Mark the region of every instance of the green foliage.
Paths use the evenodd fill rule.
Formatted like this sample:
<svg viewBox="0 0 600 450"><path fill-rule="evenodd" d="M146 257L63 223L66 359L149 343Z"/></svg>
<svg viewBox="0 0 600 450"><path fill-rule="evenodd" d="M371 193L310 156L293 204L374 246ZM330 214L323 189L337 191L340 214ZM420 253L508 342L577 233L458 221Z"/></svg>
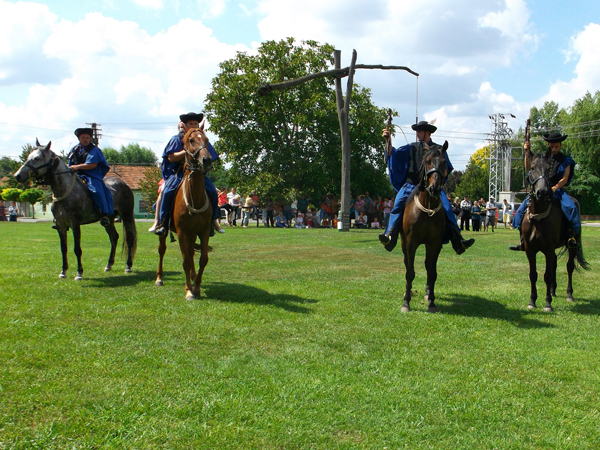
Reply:
<svg viewBox="0 0 600 450"><path fill-rule="evenodd" d="M2 190L1 194L0 194L3 200L8 201L15 201L15 202L19 201L20 196L23 192L23 190L18 188L7 188Z"/></svg>
<svg viewBox="0 0 600 450"><path fill-rule="evenodd" d="M121 146L120 150L118 150L108 147L102 150L103 153L109 164L140 165L147 164L156 165L158 161L156 154L150 149L143 147L136 143L131 143L126 146Z"/></svg>
<svg viewBox="0 0 600 450"><path fill-rule="evenodd" d="M32 206L32 217L35 218L33 205L39 201L43 198L45 194L43 190L36 188L31 188L22 192L19 197L19 202L29 202Z"/></svg>
<svg viewBox="0 0 600 450"><path fill-rule="evenodd" d="M140 181L139 185L142 192L142 197L149 206L153 205L156 201L158 197L158 189L159 183L162 177L161 175L161 171L158 167L154 166L150 166L144 170L142 179Z"/></svg>
<svg viewBox="0 0 600 450"><path fill-rule="evenodd" d="M466 194L471 199L487 198L489 189L489 160L485 158L489 156L489 149L485 147L478 150L472 155L464 173L461 177L460 181L456 187L456 195L462 199Z"/></svg>
<svg viewBox="0 0 600 450"><path fill-rule="evenodd" d="M211 129L220 137L214 146L230 166L228 183L244 191L255 189L267 195L292 199L299 192L305 192L310 198L316 198L327 192L339 193L341 189L341 141L332 78L316 79L291 89L261 96L256 92L261 85L285 81L328 70L333 63L333 47L327 44L321 45L313 41L306 41L296 46L294 39L290 38L278 42L270 41L261 44L255 57L239 52L235 57L220 64L220 73L212 80L212 91L207 95L205 111L211 118ZM387 116L385 111L372 104L370 91L355 85L350 108L350 129L352 152L352 189L360 192L390 189L383 162L383 144L380 134Z"/></svg>
<svg viewBox="0 0 600 450"><path fill-rule="evenodd" d="M445 192L450 195L454 198L456 194L456 190L459 183L464 173L463 171L457 170L453 170L450 174L444 186Z"/></svg>
<svg viewBox="0 0 600 450"><path fill-rule="evenodd" d="M20 166L18 162L8 157L2 157L0 160L0 178L5 176L9 176L13 174L17 171Z"/></svg>

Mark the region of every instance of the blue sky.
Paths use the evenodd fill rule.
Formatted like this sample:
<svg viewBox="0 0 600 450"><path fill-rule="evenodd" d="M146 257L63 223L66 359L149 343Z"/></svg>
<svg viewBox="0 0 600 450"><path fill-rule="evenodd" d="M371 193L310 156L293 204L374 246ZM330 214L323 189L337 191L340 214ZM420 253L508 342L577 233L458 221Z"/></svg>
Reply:
<svg viewBox="0 0 600 450"><path fill-rule="evenodd" d="M449 139L455 167L464 167L473 151L484 145L484 134L492 130L488 114L503 112L518 116L509 126L517 128L524 123L530 107L551 99L566 108L586 92L600 89L600 48L600 2L584 0L567 2L533 0L455 1L361 0L238 0L114 0L22 2L0 0L0 155L18 155L23 143L52 140L55 150L67 149L76 142L71 130L91 121L102 123L105 136L100 145L117 147L135 140L160 154L170 135L174 133L179 113L201 109L212 79L218 72L218 63L234 56L236 51L254 52L261 41L291 37L331 43L341 50L346 65L353 48L358 51L358 63L408 65L419 73L419 117L437 120L439 140ZM372 89L374 103L400 111L395 124L407 127L415 120L416 79L401 72L361 71L354 81Z"/></svg>

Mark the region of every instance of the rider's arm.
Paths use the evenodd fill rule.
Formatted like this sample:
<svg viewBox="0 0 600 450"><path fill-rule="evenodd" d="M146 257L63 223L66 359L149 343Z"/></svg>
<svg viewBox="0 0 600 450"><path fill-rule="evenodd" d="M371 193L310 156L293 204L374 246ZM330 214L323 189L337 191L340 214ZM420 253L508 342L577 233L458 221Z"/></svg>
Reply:
<svg viewBox="0 0 600 450"><path fill-rule="evenodd" d="M531 170L531 157L530 159L531 154L530 149L531 145L530 142L525 142L524 147L525 151L524 158L524 167L527 171Z"/></svg>
<svg viewBox="0 0 600 450"><path fill-rule="evenodd" d="M97 163L86 163L84 164L72 165L70 166L71 170L75 171L80 170L91 170L97 167Z"/></svg>
<svg viewBox="0 0 600 450"><path fill-rule="evenodd" d="M384 128L382 135L383 137L386 141L386 161L390 158L392 151L392 141L390 131L386 128L385 130Z"/></svg>
<svg viewBox="0 0 600 450"><path fill-rule="evenodd" d="M168 155L168 159L171 163L172 162L178 161L183 159L185 155L185 150L182 150L177 152L171 153Z"/></svg>
<svg viewBox="0 0 600 450"><path fill-rule="evenodd" d="M569 179L571 170L571 166L567 166L564 173L563 177L560 179L556 185L552 187L552 191L556 193L556 190L560 189L565 186Z"/></svg>

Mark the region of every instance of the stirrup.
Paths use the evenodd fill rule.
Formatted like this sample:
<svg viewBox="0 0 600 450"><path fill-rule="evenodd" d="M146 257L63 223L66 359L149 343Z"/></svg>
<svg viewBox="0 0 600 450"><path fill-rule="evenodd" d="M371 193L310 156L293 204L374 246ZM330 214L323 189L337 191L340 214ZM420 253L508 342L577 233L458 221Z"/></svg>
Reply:
<svg viewBox="0 0 600 450"><path fill-rule="evenodd" d="M108 226L110 223L110 219L109 221L108 217L102 217L100 221L100 224L104 227Z"/></svg>
<svg viewBox="0 0 600 450"><path fill-rule="evenodd" d="M567 243L567 247L570 249L575 249L580 247L580 245L574 237L572 237L568 239Z"/></svg>
<svg viewBox="0 0 600 450"><path fill-rule="evenodd" d="M386 235L385 233L381 233L380 235L379 233L379 239L382 244L385 245L389 244L391 241L391 240L390 236Z"/></svg>
<svg viewBox="0 0 600 450"><path fill-rule="evenodd" d="M521 243L514 246L509 246L509 249L515 251L525 251L523 243Z"/></svg>

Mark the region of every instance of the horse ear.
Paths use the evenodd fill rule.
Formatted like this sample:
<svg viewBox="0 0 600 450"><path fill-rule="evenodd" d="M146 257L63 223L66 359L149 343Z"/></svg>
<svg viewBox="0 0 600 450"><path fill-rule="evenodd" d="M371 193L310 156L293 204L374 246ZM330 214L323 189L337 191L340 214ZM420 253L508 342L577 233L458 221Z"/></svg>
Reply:
<svg viewBox="0 0 600 450"><path fill-rule="evenodd" d="M45 150L50 150L51 146L51 142L50 140L45 148Z"/></svg>
<svg viewBox="0 0 600 450"><path fill-rule="evenodd" d="M442 151L445 153L447 152L448 146L448 141L446 140L443 145L442 147Z"/></svg>
<svg viewBox="0 0 600 450"><path fill-rule="evenodd" d="M36 138L36 147L40 147L41 145L37 137Z"/></svg>
<svg viewBox="0 0 600 450"><path fill-rule="evenodd" d="M204 131L205 121L204 117L203 119L199 125L199 129L202 131Z"/></svg>

